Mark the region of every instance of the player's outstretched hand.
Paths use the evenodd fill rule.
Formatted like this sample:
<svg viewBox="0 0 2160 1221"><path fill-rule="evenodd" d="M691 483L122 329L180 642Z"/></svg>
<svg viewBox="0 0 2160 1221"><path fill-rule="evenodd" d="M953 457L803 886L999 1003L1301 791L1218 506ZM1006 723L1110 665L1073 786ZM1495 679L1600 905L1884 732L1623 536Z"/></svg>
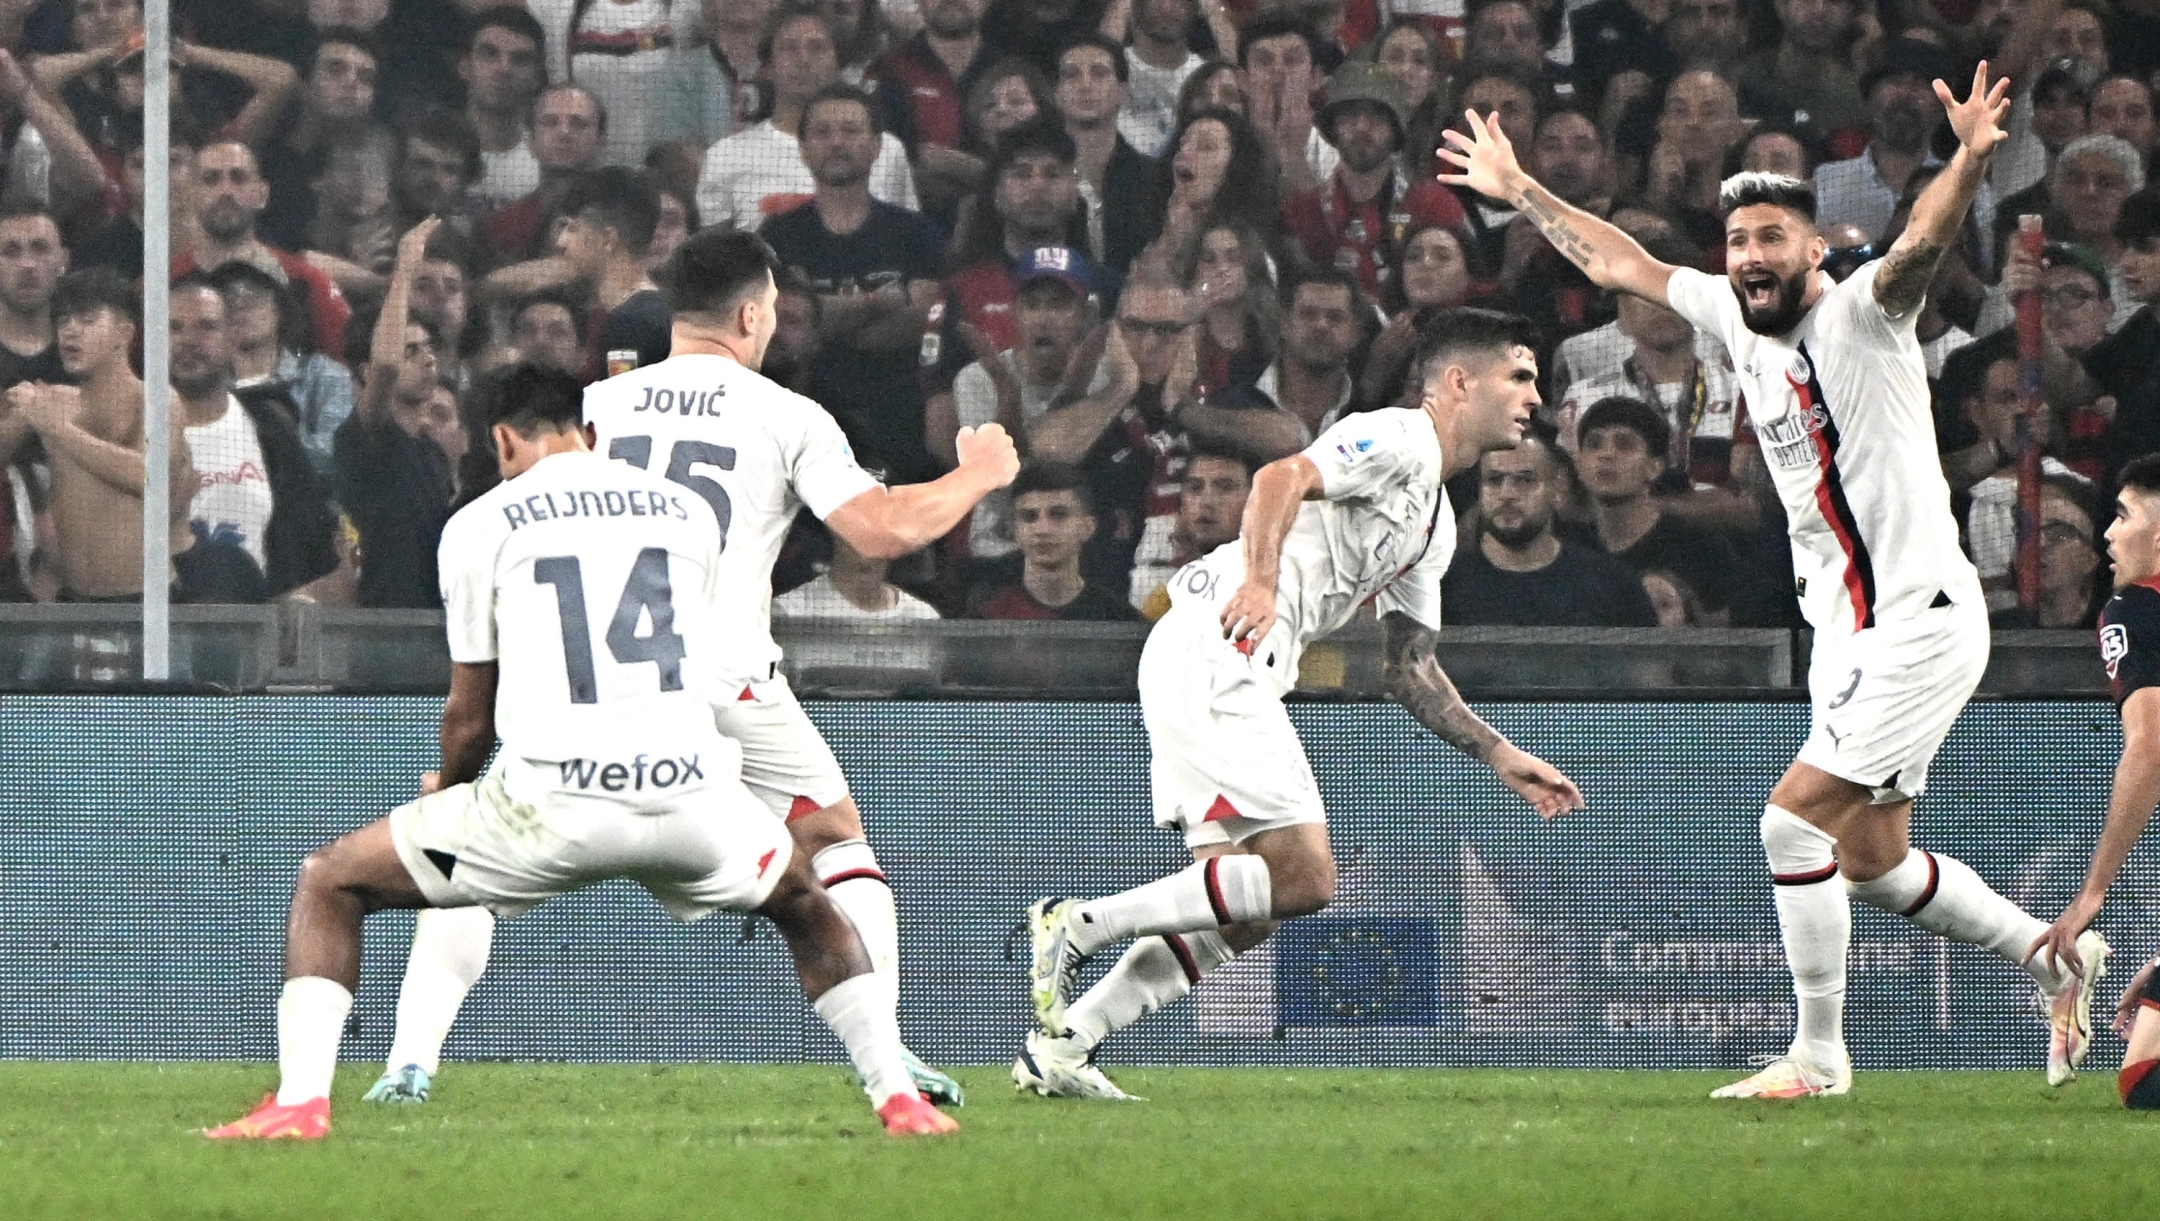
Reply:
<svg viewBox="0 0 2160 1221"><path fill-rule="evenodd" d="M2009 77L1999 78L1991 89L1987 82L1988 64L1984 59L1976 66L1970 93L1964 102L1956 101L1949 86L1939 79L1933 82L1934 92L1945 108L1954 132L1966 150L1978 157L1988 157L2007 136L2002 126L2012 106L2008 97Z"/></svg>
<svg viewBox="0 0 2160 1221"><path fill-rule="evenodd" d="M1235 644L1250 640L1256 643L1267 635L1276 623L1275 592L1271 586L1248 580L1244 581L1224 605L1219 617L1226 639Z"/></svg>
<svg viewBox="0 0 2160 1221"><path fill-rule="evenodd" d="M1490 119L1482 118L1473 111L1465 111L1470 135L1449 129L1442 134L1448 145L1437 150L1440 158L1464 172L1455 174L1440 173L1438 181L1450 185L1466 186L1496 200L1504 200L1509 180L1521 170L1511 143L1499 126L1497 113Z"/></svg>
<svg viewBox="0 0 2160 1221"><path fill-rule="evenodd" d="M955 437L955 448L960 468L981 474L993 489L1007 487L1017 476L1021 465L1015 442L1000 424L992 422L979 426L962 427Z"/></svg>
<svg viewBox="0 0 2160 1221"><path fill-rule="evenodd" d="M1529 801L1541 818L1551 820L1563 814L1586 809L1586 804L1577 786L1550 764L1504 741L1495 752L1490 763L1496 774L1511 788Z"/></svg>
<svg viewBox="0 0 2160 1221"><path fill-rule="evenodd" d="M2099 899L2089 899L2081 894L2029 947L2024 957L2029 962L2038 954L2043 964L2056 969L2066 966L2069 970L2082 974L2084 966L2075 948L2075 942L2098 914L2101 904Z"/></svg>
<svg viewBox="0 0 2160 1221"><path fill-rule="evenodd" d="M2112 1027L2120 1037L2128 1039L2136 1021L2141 1000L2148 994L2152 983L2156 965L2160 965L2160 958L2147 962L2127 986L2118 1002Z"/></svg>

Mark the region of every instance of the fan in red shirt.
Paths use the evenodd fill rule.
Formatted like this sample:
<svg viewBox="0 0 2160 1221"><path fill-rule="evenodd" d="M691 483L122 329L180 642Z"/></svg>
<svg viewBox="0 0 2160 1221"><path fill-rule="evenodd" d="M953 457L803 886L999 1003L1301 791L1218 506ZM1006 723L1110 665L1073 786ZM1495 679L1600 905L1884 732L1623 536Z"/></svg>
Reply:
<svg viewBox="0 0 2160 1221"><path fill-rule="evenodd" d="M256 236L256 221L269 202L269 187L249 146L238 141L222 140L207 144L197 153L193 191L199 234L191 249L177 251L171 263L171 275L176 279L198 269L209 270L236 261L251 264L300 288L306 300L318 351L342 352L345 327L351 316L351 308L333 282L299 255L269 247Z"/></svg>

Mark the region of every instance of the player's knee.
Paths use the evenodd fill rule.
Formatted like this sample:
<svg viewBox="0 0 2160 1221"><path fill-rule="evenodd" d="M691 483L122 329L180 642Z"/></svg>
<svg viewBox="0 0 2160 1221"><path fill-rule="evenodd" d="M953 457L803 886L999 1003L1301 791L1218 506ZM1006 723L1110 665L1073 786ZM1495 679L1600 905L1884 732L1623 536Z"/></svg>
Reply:
<svg viewBox="0 0 2160 1221"><path fill-rule="evenodd" d="M317 893L345 888L349 881L349 871L344 866L344 855L336 842L316 849L303 858L296 877L295 893Z"/></svg>
<svg viewBox="0 0 2160 1221"><path fill-rule="evenodd" d="M1302 859L1291 869L1274 868L1275 882L1273 889L1272 915L1278 920L1314 914L1326 908L1333 900L1337 884L1337 871L1333 860L1325 855L1315 859Z"/></svg>
<svg viewBox="0 0 2160 1221"><path fill-rule="evenodd" d="M801 857L808 858L827 848L854 840L863 839L865 834L858 809L851 798L843 798L833 804L789 820L786 825Z"/></svg>
<svg viewBox="0 0 2160 1221"><path fill-rule="evenodd" d="M1222 927L1219 931L1223 940L1233 952L1241 954L1255 948L1267 940L1279 926L1279 922L1272 920L1257 920L1240 922Z"/></svg>

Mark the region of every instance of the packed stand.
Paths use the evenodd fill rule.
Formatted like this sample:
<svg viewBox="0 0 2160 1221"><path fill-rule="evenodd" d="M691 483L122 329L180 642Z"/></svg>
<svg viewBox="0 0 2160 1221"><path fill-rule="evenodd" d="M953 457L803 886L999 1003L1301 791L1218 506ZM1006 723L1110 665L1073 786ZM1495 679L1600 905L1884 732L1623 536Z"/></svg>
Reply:
<svg viewBox="0 0 2160 1221"><path fill-rule="evenodd" d="M957 429L997 421L1020 439L1028 468L935 547L894 562L866 560L804 517L775 575L777 615L826 619L1152 620L1179 566L1234 538L1255 469L1300 449L1345 414L1416 400L1406 374L1422 323L1465 303L1522 312L1540 325L1543 406L1528 444L1487 458L1452 489L1461 548L1445 585L1450 623L1601 627L1798 626L1783 522L1726 351L1663 306L1602 291L1502 204L1439 183L1435 150L1466 108L1489 115L1555 194L1622 227L1664 262L1722 270L1718 183L1742 168L1812 179L1836 277L1884 252L1953 141L1929 82L1965 80L1979 57L2013 81L2012 133L1919 318L1944 469L1999 626L2087 627L2104 595L2114 473L2160 442L2160 191L2151 188L2160 13L2154 0L1875 5L1839 0L885 0L784 7L767 0L175 0L171 140L172 591L183 600L435 608L435 544L452 508L495 480L486 406L512 365L531 361L593 380L667 356L670 312L653 276L690 232L721 225L760 232L787 270L765 374L828 408L865 466L899 484L951 469ZM0 12L6 183L0 198L0 599L138 601L143 485L139 301L146 205L141 7L132 0L45 0ZM2043 449L2036 606L2019 604L2018 453L2028 432ZM2024 413L2016 318L2030 294L2041 303L2041 411ZM2037 258L2018 239L2023 215L2045 226Z"/></svg>

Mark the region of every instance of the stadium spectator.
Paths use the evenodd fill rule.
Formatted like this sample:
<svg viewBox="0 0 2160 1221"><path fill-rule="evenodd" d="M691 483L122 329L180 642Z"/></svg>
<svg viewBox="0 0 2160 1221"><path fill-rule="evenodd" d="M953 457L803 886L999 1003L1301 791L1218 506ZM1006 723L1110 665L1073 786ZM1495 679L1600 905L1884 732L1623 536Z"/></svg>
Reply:
<svg viewBox="0 0 2160 1221"><path fill-rule="evenodd" d="M833 26L841 71L840 80L850 86L864 87L870 66L883 51L884 28L875 0L821 0L820 6Z"/></svg>
<svg viewBox="0 0 2160 1221"><path fill-rule="evenodd" d="M36 86L12 53L0 48L0 115L10 128L5 157L10 183L16 193L38 197L62 215L104 205L109 179L104 165L68 110Z"/></svg>
<svg viewBox="0 0 2160 1221"><path fill-rule="evenodd" d="M193 540L182 566L183 581L194 596L204 601L257 602L304 589L339 568L333 541L335 517L296 427L269 397L233 393L230 332L222 296L204 274L192 272L175 280L170 304L170 366L175 416L185 423L185 442L196 478L187 513Z"/></svg>
<svg viewBox="0 0 2160 1221"><path fill-rule="evenodd" d="M1053 97L1066 131L1074 140L1081 197L1087 206L1090 252L1097 262L1121 277L1149 238L1144 196L1154 174L1154 163L1126 142L1115 124L1124 100L1128 68L1122 48L1099 33L1081 35L1060 51Z"/></svg>
<svg viewBox="0 0 2160 1221"><path fill-rule="evenodd" d="M1813 128L1835 144L1842 140L1854 147L1841 150L1841 156L1857 151L1857 137L1868 123L1866 93L1854 70L1852 54L1856 40L1864 38L1858 5L1852 0L1773 0L1780 34L1777 43L1747 58L1742 65L1742 78L1765 83L1786 98L1797 112L1805 112Z"/></svg>
<svg viewBox="0 0 2160 1221"><path fill-rule="evenodd" d="M1573 55L1572 76L1584 104L1616 115L1634 102L1653 95L1657 83L1669 77L1678 67L1658 29L1667 21L1672 6L1659 0L1595 0L1568 10L1565 16Z"/></svg>
<svg viewBox="0 0 2160 1221"><path fill-rule="evenodd" d="M1358 399L1361 410L1404 404L1408 369L1422 329L1442 311L1462 305L1470 298L1473 286L1462 237L1450 227L1430 222L1412 226L1396 241L1398 263L1389 270L1381 300L1389 319L1368 349L1358 387Z"/></svg>
<svg viewBox="0 0 2160 1221"><path fill-rule="evenodd" d="M2063 149L2089 132L2091 94L2085 79L2069 60L2049 67L2030 90L2033 101L2031 129L2047 171L2053 169ZM2022 213L2044 213L2049 195L2049 176L2045 173L2033 184L2003 200L2001 212L2012 217ZM1998 221L1998 230L2007 231L2007 226Z"/></svg>
<svg viewBox="0 0 2160 1221"><path fill-rule="evenodd" d="M515 359L579 376L583 375L587 366L589 321L573 300L558 291L536 293L518 303L511 315L511 344Z"/></svg>
<svg viewBox="0 0 2160 1221"><path fill-rule="evenodd" d="M1151 247L1146 256L1174 265L1187 257L1192 245L1212 221L1242 222L1258 232L1272 234L1280 230L1279 200L1268 152L1252 128L1232 112L1208 108L1186 118L1170 140L1170 154L1158 162L1149 196L1146 230Z"/></svg>
<svg viewBox="0 0 2160 1221"><path fill-rule="evenodd" d="M1281 314L1267 247L1259 232L1243 222L1222 221L1207 225L1179 266L1180 276L1201 313L1194 340L1197 370L1196 397L1206 400L1253 385L1274 361Z"/></svg>
<svg viewBox="0 0 2160 1221"><path fill-rule="evenodd" d="M308 234L326 198L310 185L320 174L332 141L353 142L359 131L374 127L381 51L372 34L355 28L333 27L321 31L303 62L306 74L294 111L275 139L260 147L261 169L270 186L270 201L259 223L266 239L285 248L333 249L310 243ZM326 202L346 202L333 195Z"/></svg>
<svg viewBox="0 0 2160 1221"><path fill-rule="evenodd" d="M1588 498L1592 525L1602 548L1642 576L1657 570L1677 576L1702 603L1698 625L1724 626L1740 567L1739 557L1724 537L1669 511L1656 493L1666 474L1671 427L1664 413L1639 399L1615 396L1598 400L1582 413L1575 459L1580 481Z"/></svg>
<svg viewBox="0 0 2160 1221"><path fill-rule="evenodd" d="M1245 117L1280 177L1271 195L1274 199L1325 181L1334 169L1338 157L1316 129L1311 99L1335 64L1342 62L1339 54L1326 64L1320 62L1324 44L1308 25L1289 12L1279 11L1260 14L1244 25L1238 49L1246 106Z"/></svg>
<svg viewBox="0 0 2160 1221"><path fill-rule="evenodd" d="M1972 334L1951 321L1952 312L1970 322L1975 319L1986 294L1976 266L1981 250L1976 232L1969 223L1960 232L1960 239L1945 251L1914 323L1930 381L1939 379L1950 354L1972 342ZM1851 256L1865 261L1881 250L1887 250L1902 235L1920 193L1940 172L1940 168L1926 167L1914 172L1882 238Z"/></svg>
<svg viewBox="0 0 2160 1221"><path fill-rule="evenodd" d="M392 222L401 234L431 215L442 218L455 233L470 235L476 222L474 193L484 169L482 145L477 131L463 111L437 106L412 110L399 125L391 180Z"/></svg>
<svg viewBox="0 0 2160 1221"><path fill-rule="evenodd" d="M1286 277L1281 295L1282 317L1280 356L1249 389L1236 397L1251 400L1246 406L1275 408L1242 417L1240 422L1246 443L1269 461L1302 448L1333 424L1351 407L1355 387L1349 364L1352 353L1360 346L1370 309L1351 274L1331 268L1320 268Z"/></svg>
<svg viewBox="0 0 2160 1221"><path fill-rule="evenodd" d="M669 352L671 316L664 299L647 272L646 258L659 216L659 194L641 173L610 166L574 178L560 205L564 218L556 244L577 288L591 298L593 318L586 375L590 380L619 371L617 352L632 352L639 367L665 360Z"/></svg>
<svg viewBox="0 0 2160 1221"><path fill-rule="evenodd" d="M818 295L821 349L812 367L810 396L829 407L861 460L897 482L924 482L939 473L925 447L925 400L918 372L929 312L941 300L942 240L934 225L915 212L873 198L868 184L882 138L871 101L853 86L835 85L821 91L804 107L801 148L817 186L812 201L766 220L759 230L789 271Z"/></svg>
<svg viewBox="0 0 2160 1221"><path fill-rule="evenodd" d="M1539 30L1538 8L1528 0L1473 0L1466 5L1467 15L1463 53L1464 61L1503 68L1533 80L1542 79L1548 71Z"/></svg>
<svg viewBox="0 0 2160 1221"><path fill-rule="evenodd" d="M967 100L992 68L992 53L982 39L980 25L990 0L931 0L921 8L923 29L886 52L869 70L882 128L895 134L909 153L916 184L926 214L950 218L960 199L980 186L986 164L971 151L967 127Z"/></svg>
<svg viewBox="0 0 2160 1221"><path fill-rule="evenodd" d="M665 183L655 182L658 192L659 212L653 238L647 250L645 264L648 274L658 269L689 235L702 228L702 220L695 211L694 193L677 191Z"/></svg>
<svg viewBox="0 0 2160 1221"><path fill-rule="evenodd" d="M835 621L901 622L934 620L941 618L935 608L887 580L891 560L866 558L837 534L831 534L831 557L814 579L772 599L775 617ZM800 645L791 647L790 660L804 664ZM857 661L852 664L879 664Z"/></svg>
<svg viewBox="0 0 2160 1221"><path fill-rule="evenodd" d="M819 295L793 276L784 274L776 279L775 328L759 372L765 377L798 393L806 393L810 386L810 375L822 347L820 336Z"/></svg>
<svg viewBox="0 0 2160 1221"><path fill-rule="evenodd" d="M118 158L123 207L108 221L95 224L70 247L74 267L104 266L112 268L130 280L141 281L144 239L143 224L147 181L141 129L122 130ZM191 134L178 124L172 130L169 149L168 225L171 233L185 233L192 225L192 194L185 186L192 180L195 148Z"/></svg>
<svg viewBox="0 0 2160 1221"><path fill-rule="evenodd" d="M60 360L71 385L40 381L19 382L6 392L6 413L0 416L0 447L8 433L27 426L42 442L51 481L53 598L61 602L130 601L141 598L144 461L142 384L130 367L129 352L135 340L141 298L132 285L108 268L70 274L55 289L52 308L58 320ZM176 422L169 465L176 504L185 504L192 478L186 445ZM172 547L184 552L191 538L184 513L174 518Z"/></svg>
<svg viewBox="0 0 2160 1221"><path fill-rule="evenodd" d="M1459 229L1466 221L1457 197L1434 179L1409 180L1396 171L1405 138L1405 107L1398 86L1367 64L1353 60L1339 69L1328 84L1326 100L1318 116L1318 128L1340 156L1336 169L1320 186L1292 195L1284 204L1282 225L1310 263L1352 272L1370 297L1379 297L1392 252L1411 227L1440 225Z"/></svg>
<svg viewBox="0 0 2160 1221"><path fill-rule="evenodd" d="M197 224L186 240L176 233L171 273L176 279L198 269L212 269L232 260L250 262L282 278L304 294L318 351L343 351L344 329L352 311L335 284L303 257L265 244L256 234L255 222L267 204L269 188L248 145L232 140L217 140L203 146L196 154L192 210Z"/></svg>
<svg viewBox="0 0 2160 1221"><path fill-rule="evenodd" d="M2106 36L2107 7L2098 0L2065 0L2060 4L2017 5L1991 64L1991 73L2011 78L2016 95L2008 124L2008 136L1991 159L1989 180L1997 198L2007 198L2043 179L2051 168L2034 124L2036 113L2034 91L2048 68L2060 65L2088 86L2107 73L2111 61Z"/></svg>
<svg viewBox="0 0 2160 1221"><path fill-rule="evenodd" d="M387 128L370 124L338 129L318 142L307 172L309 206L303 246L311 258L342 290L364 295L380 289L381 278L393 256L395 239L389 186L396 153L396 136Z"/></svg>
<svg viewBox="0 0 2160 1221"><path fill-rule="evenodd" d="M2094 88L2089 113L2089 131L2093 134L2112 135L2130 144L2143 157L2148 179L2151 175L2157 140L2153 103L2153 85L2130 74L2118 73L2104 79Z"/></svg>
<svg viewBox="0 0 2160 1221"><path fill-rule="evenodd" d="M1498 283L1515 308L1538 325L1551 342L1601 325L1613 316L1612 297L1592 284L1578 266L1553 248L1534 224L1518 215L1504 230ZM1615 204L1614 164L1605 140L1586 111L1558 107L1538 122L1533 150L1541 181L1561 199L1605 219L1612 217Z"/></svg>
<svg viewBox="0 0 2160 1221"><path fill-rule="evenodd" d="M446 228L438 228L428 245L412 282L409 306L411 316L435 327L445 344L440 355L440 372L462 390L469 388L471 380L470 358L478 356L488 344L488 327L472 310L469 269L477 260L477 252L471 243Z"/></svg>
<svg viewBox="0 0 2160 1221"><path fill-rule="evenodd" d="M610 120L603 137L602 163L613 166L637 168L656 139L660 107L654 103L663 93L674 64L677 39L686 39L689 5L662 0L634 0L630 3L580 3L576 0L529 0L528 6L546 34L546 70L549 80L576 81L593 91Z"/></svg>
<svg viewBox="0 0 2160 1221"><path fill-rule="evenodd" d="M2160 450L2160 334L2160 228L2160 191L2149 189L2124 201L2114 231L2123 251L2115 269L2124 286L2124 300L2116 304L2116 313L2129 315L2112 334L2083 353L2082 366L2101 391L2117 400L2111 430L2113 445L2106 468L2111 477L2133 458Z"/></svg>
<svg viewBox="0 0 2160 1221"><path fill-rule="evenodd" d="M489 213L480 223L479 234L486 245L504 262L542 257L551 247L553 236L548 226L555 217L557 204L573 175L600 165L609 115L594 92L575 84L559 84L543 89L534 103L532 151L539 170L539 185L526 195Z"/></svg>
<svg viewBox="0 0 2160 1221"><path fill-rule="evenodd" d="M1047 247L1085 247L1086 225L1074 162L1073 140L1053 118L1044 115L1004 134L989 170L986 192L964 203L953 244L955 273L947 280L950 322L972 324L1002 350L1019 342L1012 313L1015 290L1012 267L1026 251ZM948 359L959 357L964 347L953 333L941 346Z"/></svg>
<svg viewBox="0 0 2160 1221"><path fill-rule="evenodd" d="M1804 181L1812 179L1820 159L1816 154L1814 145L1798 130L1781 124L1756 124L1734 150L1734 160L1727 166L1730 172L1751 171L1770 172Z"/></svg>
<svg viewBox="0 0 2160 1221"><path fill-rule="evenodd" d="M1649 570L1641 574L1642 586L1652 605L1658 627L1673 628L1706 626L1710 618L1699 597L1687 582L1675 574L1664 570Z"/></svg>
<svg viewBox="0 0 2160 1221"><path fill-rule="evenodd" d="M2020 607L1990 616L1992 625L1999 628L2031 628L2091 631L2109 591L2102 572L2103 553L2098 538L2101 499L2098 490L2075 475L2056 475L2043 478L2039 519L2039 572L2037 605L2030 614ZM2019 565L2013 560L2010 583L2016 586Z"/></svg>
<svg viewBox="0 0 2160 1221"><path fill-rule="evenodd" d="M970 592L968 607L971 618L996 619L1124 621L1138 618L1136 611L1113 593L1085 580L1081 559L1086 544L1098 527L1085 476L1073 466L1037 463L1024 468L1012 486L1016 540L1021 561L1016 572L980 584Z"/></svg>
<svg viewBox="0 0 2160 1221"><path fill-rule="evenodd" d="M1194 0L1130 0L1130 40L1123 52L1128 70L1124 100L1117 115L1117 129L1127 142L1144 157L1158 157L1165 147L1178 122L1177 100L1185 83L1205 61L1192 48L1189 36L1198 12ZM1225 11L1219 4L1209 6L1211 16ZM1217 37L1221 45L1234 44L1234 36L1227 40Z"/></svg>
<svg viewBox="0 0 2160 1221"><path fill-rule="evenodd" d="M1815 170L1818 224L1850 222L1859 226L1871 240L1882 240L1899 199L1916 169L1941 163L1930 151L1931 140L1943 121L1944 110L1933 94L1932 81L1955 75L1950 59L1940 48L1913 38L1900 38L1886 48L1883 59L1867 73L1863 83L1869 111L1869 140L1864 151L1849 159L1824 163ZM1983 183L1970 212L1978 232L1991 233L1995 214L1993 198Z"/></svg>
<svg viewBox="0 0 2160 1221"><path fill-rule="evenodd" d="M1177 120L1181 124L1203 110L1213 108L1226 110L1244 119L1248 114L1248 102L1244 87L1242 70L1237 63L1211 58L1188 77L1179 94ZM1165 143L1165 154L1174 148L1174 144Z"/></svg>
<svg viewBox="0 0 2160 1221"><path fill-rule="evenodd" d="M1108 16L1109 0L1011 0L990 6L982 22L984 40L1004 53L1028 57L1046 76L1055 73L1057 51L1082 33L1104 29Z"/></svg>
<svg viewBox="0 0 2160 1221"><path fill-rule="evenodd" d="M1173 516L1149 518L1147 532L1129 579L1130 601L1150 623L1168 611L1169 599L1166 582L1184 565L1239 537L1242 517L1255 469L1250 461L1233 453L1201 446L1193 449L1185 464Z"/></svg>
<svg viewBox="0 0 2160 1221"><path fill-rule="evenodd" d="M1382 74L1393 80L1402 95L1405 135L1402 157L1404 174L1414 181L1422 181L1435 174L1439 134L1447 124L1443 69L1449 58L1432 27L1415 17L1397 16L1383 29L1373 45L1372 65Z"/></svg>
<svg viewBox="0 0 2160 1221"><path fill-rule="evenodd" d="M1685 229L1707 238L1723 235L1716 199L1728 153L1747 131L1739 110L1737 91L1732 82L1710 70L1688 70L1676 75L1666 89L1657 124L1655 140L1646 162L1641 203L1648 208L1675 217Z"/></svg>
<svg viewBox="0 0 2160 1221"><path fill-rule="evenodd" d="M2124 201L2144 187L2146 179L2138 151L2116 136L2094 135L2075 140L2062 151L2049 178L2050 224L2046 227L2051 239L2084 245L2112 267L2122 251L2113 231Z"/></svg>
<svg viewBox="0 0 2160 1221"><path fill-rule="evenodd" d="M1473 65L1463 73L1456 108L1474 111L1481 116L1497 116L1504 133L1518 149L1533 149L1538 113L1538 97L1535 83L1517 73L1497 67ZM1474 258L1478 266L1499 267L1505 255L1505 231L1516 215L1514 209L1498 205L1464 188L1452 188L1463 206L1476 252ZM1449 126L1459 129L1463 125L1457 116Z"/></svg>
<svg viewBox="0 0 2160 1221"><path fill-rule="evenodd" d="M318 476L328 482L333 476L334 434L353 409L354 387L351 375L338 360L313 349L305 312L275 278L252 264L232 261L213 270L208 277L224 297L231 342L235 392L263 387L281 390L294 404L299 431Z"/></svg>
<svg viewBox="0 0 2160 1221"><path fill-rule="evenodd" d="M1533 433L1516 449L1486 454L1479 464L1479 530L1471 544L1460 549L1442 584L1450 622L1466 625L1565 626L1656 626L1656 615L1639 579L1624 564L1598 550L1558 537L1554 526L1565 477L1561 458L1542 435Z"/></svg>
<svg viewBox="0 0 2160 1221"><path fill-rule="evenodd" d="M523 4L503 3L483 8L471 18L456 72L464 87L464 114L479 138L483 167L477 189L481 201L490 208L508 205L539 187L541 175L527 124L531 108L547 78L543 58L546 40L543 28Z"/></svg>
<svg viewBox="0 0 2160 1221"><path fill-rule="evenodd" d="M2017 599L2012 564L2017 538L2016 520L2018 432L2021 409L2018 366L2014 358L1999 358L1990 362L1963 402L1967 416L2003 457L2000 467L1968 488L1969 505L1963 523L1967 550L1979 572L1991 613L2014 609ZM2031 428L2049 449L2053 448L2055 413L2043 397L2039 410L2031 418ZM2042 454L2044 475L2077 477L2051 453Z"/></svg>
<svg viewBox="0 0 2160 1221"><path fill-rule="evenodd" d="M837 47L830 21L816 9L789 9L774 19L763 57L770 67L774 89L773 116L715 143L707 153L698 179L696 204L706 224L753 230L764 220L807 201L816 185L802 156L799 137L804 108L820 91L840 80ZM918 202L904 147L895 136L885 133L870 172L870 194L882 201L914 211Z"/></svg>
<svg viewBox="0 0 2160 1221"><path fill-rule="evenodd" d="M69 253L55 219L41 207L26 201L0 205L0 390L26 381L59 383L66 380L57 350L52 300L58 283L69 267Z"/></svg>
<svg viewBox="0 0 2160 1221"><path fill-rule="evenodd" d="M1047 77L1029 60L1007 56L983 71L966 93L966 117L969 149L986 162L996 154L1005 133L1055 110Z"/></svg>
<svg viewBox="0 0 2160 1221"><path fill-rule="evenodd" d="M433 608L442 604L435 556L442 529L449 516L453 489L452 462L429 433L428 416L435 396L440 339L431 328L409 318L410 284L420 265L427 239L440 222L431 218L403 235L383 304L371 327L355 327L347 361L357 371L355 407L336 435L337 497L359 531L361 557L358 596L363 607Z"/></svg>

